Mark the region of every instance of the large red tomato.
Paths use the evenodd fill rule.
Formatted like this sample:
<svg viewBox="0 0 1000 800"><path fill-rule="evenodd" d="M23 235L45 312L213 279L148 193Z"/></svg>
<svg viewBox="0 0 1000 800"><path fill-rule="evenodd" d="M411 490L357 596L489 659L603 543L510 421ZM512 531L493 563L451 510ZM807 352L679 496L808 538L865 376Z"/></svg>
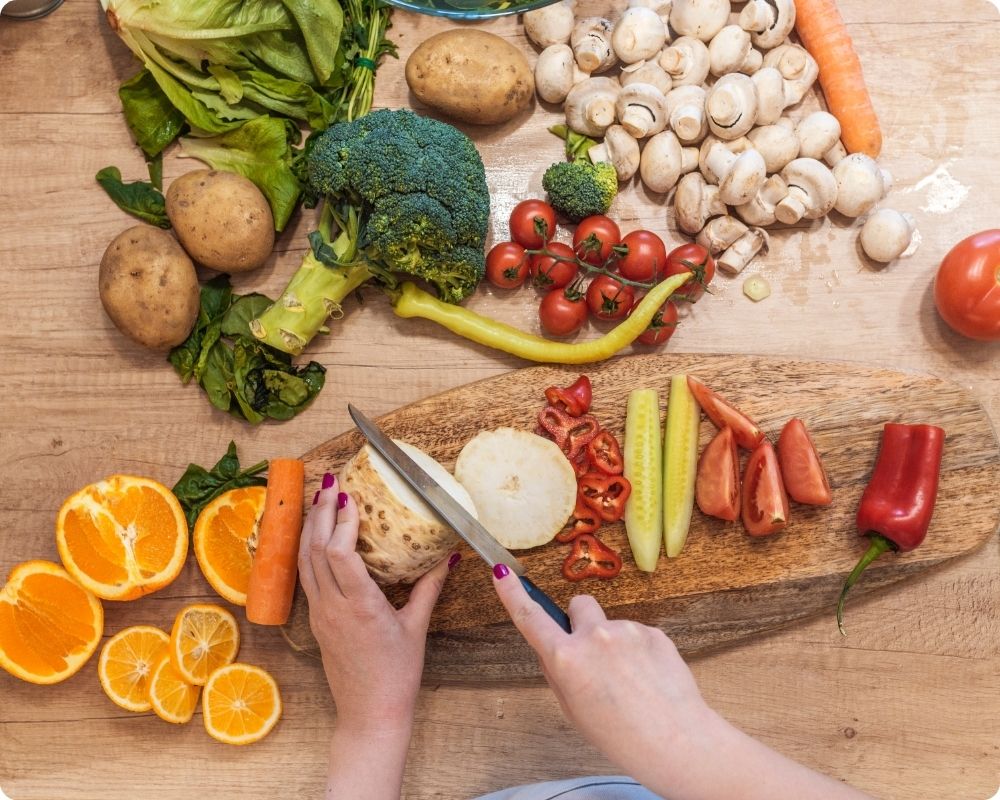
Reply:
<svg viewBox="0 0 1000 800"><path fill-rule="evenodd" d="M958 243L944 258L939 268L934 287L934 299L938 312L947 324L959 333L970 338L989 341L1000 340L1000 228L974 234Z"/></svg>

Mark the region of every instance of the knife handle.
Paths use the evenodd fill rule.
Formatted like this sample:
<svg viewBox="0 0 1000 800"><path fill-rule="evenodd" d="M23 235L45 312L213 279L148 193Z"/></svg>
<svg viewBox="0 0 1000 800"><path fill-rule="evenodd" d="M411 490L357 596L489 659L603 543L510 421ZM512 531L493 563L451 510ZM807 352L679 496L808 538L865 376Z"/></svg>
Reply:
<svg viewBox="0 0 1000 800"><path fill-rule="evenodd" d="M519 580L532 600L542 607L545 612L567 633L571 633L572 630L569 617L555 602L527 577L523 576L519 576Z"/></svg>

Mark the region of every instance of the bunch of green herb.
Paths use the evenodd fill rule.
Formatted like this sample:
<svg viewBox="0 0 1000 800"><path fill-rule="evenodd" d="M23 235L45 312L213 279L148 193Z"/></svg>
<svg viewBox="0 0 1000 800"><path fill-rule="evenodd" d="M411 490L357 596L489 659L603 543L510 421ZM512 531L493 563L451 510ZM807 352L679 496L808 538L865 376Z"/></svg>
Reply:
<svg viewBox="0 0 1000 800"><path fill-rule="evenodd" d="M191 462L182 476L171 490L179 501L187 519L189 530L193 531L196 520L202 509L218 496L232 489L253 486L266 486L266 478L260 475L268 466L268 461L263 461L244 470L240 469L235 442L231 441L225 454L210 471Z"/></svg>

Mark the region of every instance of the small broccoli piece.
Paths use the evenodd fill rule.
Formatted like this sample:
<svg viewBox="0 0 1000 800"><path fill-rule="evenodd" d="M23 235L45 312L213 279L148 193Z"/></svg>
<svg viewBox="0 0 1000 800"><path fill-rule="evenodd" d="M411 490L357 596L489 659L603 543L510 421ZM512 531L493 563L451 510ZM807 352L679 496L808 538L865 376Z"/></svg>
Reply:
<svg viewBox="0 0 1000 800"><path fill-rule="evenodd" d="M588 216L606 213L618 191L617 176L613 166L607 163L594 164L586 160L556 163L549 167L544 174L542 184L554 208L572 221L577 222Z"/></svg>

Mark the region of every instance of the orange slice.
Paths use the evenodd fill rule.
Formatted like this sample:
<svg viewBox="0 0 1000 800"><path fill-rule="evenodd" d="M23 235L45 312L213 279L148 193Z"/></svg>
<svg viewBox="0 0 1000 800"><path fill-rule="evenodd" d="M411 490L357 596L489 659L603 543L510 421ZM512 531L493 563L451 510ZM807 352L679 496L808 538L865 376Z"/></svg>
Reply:
<svg viewBox="0 0 1000 800"><path fill-rule="evenodd" d="M207 581L220 596L236 605L245 606L251 565L256 548L260 521L264 509L265 487L257 486L234 489L224 493L205 506L197 518L193 535L194 550L200 568Z"/></svg>
<svg viewBox="0 0 1000 800"><path fill-rule="evenodd" d="M64 566L85 587L101 598L113 600L131 600L165 587L175 579L182 569L187 554L188 540L187 525L180 504L169 489L156 481L139 477L116 475L87 486L66 500L59 512L56 527L57 546Z"/></svg>
<svg viewBox="0 0 1000 800"><path fill-rule="evenodd" d="M148 682L149 701L155 714L165 721L177 724L187 723L192 717L196 708L201 688L187 683L172 665L168 653L164 653L154 666Z"/></svg>
<svg viewBox="0 0 1000 800"><path fill-rule="evenodd" d="M271 675L259 667L241 663L234 663L214 671L206 684L202 699L203 720L207 732L214 738L227 744L242 745L253 743L265 737L274 727L280 718L282 707L278 686Z"/></svg>
<svg viewBox="0 0 1000 800"><path fill-rule="evenodd" d="M7 582L0 591L0 667L20 679L37 684L53 684L67 679L81 669L99 645L103 629L103 609L99 600L82 586L63 568L49 561L33 560L16 565L10 573Z"/></svg>
<svg viewBox="0 0 1000 800"><path fill-rule="evenodd" d="M123 630L109 639L102 649L98 665L98 675L102 688L111 700L124 709L136 712L148 711L152 708L148 696L148 686L153 668L159 660L167 654L169 638L163 630L150 626L133 626Z"/></svg>
<svg viewBox="0 0 1000 800"><path fill-rule="evenodd" d="M205 685L211 673L217 669L234 661L239 649L240 639L238 624L234 616L224 608L210 604L195 604L186 607L180 611L175 620L170 637L170 658L174 667L184 680L193 685Z"/></svg>

